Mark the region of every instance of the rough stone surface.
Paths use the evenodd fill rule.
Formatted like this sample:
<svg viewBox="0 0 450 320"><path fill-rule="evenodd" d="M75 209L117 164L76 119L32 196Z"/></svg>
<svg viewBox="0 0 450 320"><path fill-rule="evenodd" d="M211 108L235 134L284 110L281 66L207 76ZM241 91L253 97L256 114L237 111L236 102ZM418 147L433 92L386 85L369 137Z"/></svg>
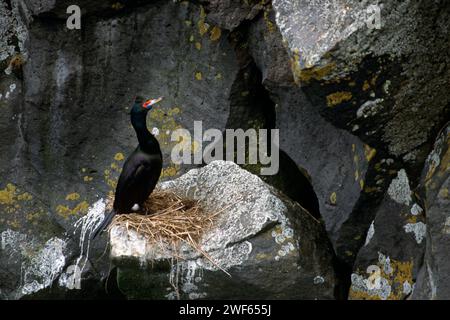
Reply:
<svg viewBox="0 0 450 320"><path fill-rule="evenodd" d="M403 168L391 182L385 197L376 211L376 215L368 230L364 246L359 251L354 266L354 270L351 276L351 287L349 297L353 299L362 299L401 300L411 296L422 264L425 247L425 238L426 228L424 211L417 199L413 200L408 177Z"/></svg>
<svg viewBox="0 0 450 320"><path fill-rule="evenodd" d="M24 20L19 17L19 11L21 7L21 3L15 1L10 3L4 2L0 3L0 65L4 67L6 60L16 54L24 51L24 43L27 37L27 31ZM6 72L7 74L12 70L9 68Z"/></svg>
<svg viewBox="0 0 450 320"><path fill-rule="evenodd" d="M448 42L450 7L446 1L404 1L400 3L393 1L294 1L274 0L273 5L276 12L277 24L289 50L294 74L322 115L335 125L352 132L364 141L377 149L381 148L396 156L406 156L404 160L413 164L422 165L430 146L426 143L448 119L450 102L448 97L449 57L441 52ZM373 5L380 9L380 28L373 27ZM372 110L359 118L361 108L368 109Z"/></svg>
<svg viewBox="0 0 450 320"><path fill-rule="evenodd" d="M273 10L269 7L264 10L267 14L260 16L248 29L248 44L249 50L262 74L262 82L275 106L276 127L280 129L280 147L310 178L319 201L321 215L324 221L330 238L340 258L351 265L356 255L369 223L373 219L377 201L382 195L389 179L387 172L391 168L385 163L379 164L378 173L373 167L382 160L383 155L362 142L350 133L335 127L320 116L315 107L307 98L304 92L295 85L287 51L282 42L282 38L277 29Z"/></svg>
<svg viewBox="0 0 450 320"><path fill-rule="evenodd" d="M168 262L174 257L170 250L149 245L133 231L128 231L122 227L114 226L110 232L111 258L118 267L119 287L130 298L173 298L177 297L169 282L173 272L180 271L179 293L181 298L192 299L205 298L210 299L219 298L230 299L248 298L305 299L329 299L334 297L335 278L332 263L332 251L328 245L321 225L298 205L279 194L260 179L231 162L215 161L205 167L192 170L179 178L162 184L162 188L199 200L204 209L211 212L222 210L215 225L203 235L200 246L218 265L229 273L230 277L192 249L186 248L182 251L182 259L171 271ZM139 270L139 266L144 264L148 267ZM166 262L166 268L161 267Z"/></svg>
<svg viewBox="0 0 450 320"><path fill-rule="evenodd" d="M57 238L51 238L40 249L39 242L33 239L28 239L27 235L7 229L0 234L0 264L2 268L0 295L0 299L17 299L50 286L60 273L65 264L65 259L64 252L66 248L66 244L64 240ZM16 269L21 270L21 278L16 277Z"/></svg>
<svg viewBox="0 0 450 320"><path fill-rule="evenodd" d="M207 20L220 27L228 30L232 30L239 26L244 20L251 20L262 10L265 3L270 2L266 0L260 1L251 0L249 1L233 0L205 0L205 6L207 13L208 11Z"/></svg>
<svg viewBox="0 0 450 320"><path fill-rule="evenodd" d="M82 12L82 30L66 30L65 23L70 0L11 0L0 3L0 167L0 234L14 235L0 254L0 294L2 298L97 297L104 291L103 282L109 271L108 260L99 258L104 251L104 239L94 243L83 241L101 217L103 201L113 190L123 162L136 143L127 112L135 94L149 96L164 95L166 99L149 117L151 130L157 133L162 146L166 165L162 180L175 177L190 169L193 165L177 166L168 161L171 149L170 132L178 128L192 129L193 120L203 120L203 128L280 128L281 170L276 176L262 178L301 205L317 196L323 221L336 254L347 268L342 278L350 286L352 270L357 288L364 288L366 266L384 264L387 258L402 262L416 260L421 247L427 246L424 264L414 262L412 280L394 286L387 282L373 297L426 299L446 296L445 239L441 237L440 224L447 226L445 202L436 195L447 192L436 183L436 189L417 189L425 162L439 129L449 120L449 64L448 45L450 7L447 1L351 1L347 0L199 1L138 0L76 1ZM30 267L30 261L40 261L40 252L48 243L55 248L59 238L64 244L65 267L52 270ZM81 290L67 290L77 270L72 267L78 262L83 264ZM24 295L21 269L30 271L26 279L39 291ZM368 10L380 7L381 29L373 28ZM405 176L413 195L406 199ZM85 251L88 243L91 250L88 260ZM405 214L387 216L391 210ZM396 247L405 249L402 256L392 246ZM315 275L315 283L321 283L321 275ZM399 286L404 286L404 294L398 294ZM243 167L257 173L259 168ZM431 162L439 159L434 151Z"/></svg>
<svg viewBox="0 0 450 320"><path fill-rule="evenodd" d="M13 1L14 9L0 8L1 24L13 28L2 34L1 41L8 43L22 34L18 21L25 25L16 7L20 4L31 13L32 21L27 27L25 45L6 47L4 63L0 65L0 100L2 133L0 172L2 178L0 189L3 195L0 199L1 232L11 230L25 235L43 245L51 238L71 239L67 249L66 268L79 256L78 233L73 234L75 222L88 213L90 206L113 191L125 157L136 147L135 134L129 123L129 109L136 94L150 97L165 96L164 102L148 116L149 128L158 134L165 161L162 180L178 175L192 166L181 167L170 162L170 153L176 142L171 141L171 131L180 128L193 129L194 120L202 120L204 128L224 129L228 117L229 109L228 95L238 69L233 50L226 38L227 33L211 25L206 32L201 25L205 18L200 7L186 2L178 3L162 1L103 11L103 4L96 7L92 2L84 8L88 11L82 18L82 30L67 30L64 20L53 18L67 16L64 3L48 1L26 3ZM108 267L104 260L95 259L92 270L98 270L97 281L107 277ZM92 255L98 258L104 251L104 241L92 243ZM9 65L16 53L24 60L12 70Z"/></svg>
<svg viewBox="0 0 450 320"><path fill-rule="evenodd" d="M449 242L450 238L450 195L449 191L450 187L450 125L447 125L441 132L436 141L434 147L427 160L422 176L420 193L424 197L426 217L426 251L421 273L413 295L414 299L450 299L450 288L449 284L450 276L450 266L449 262L450 248Z"/></svg>

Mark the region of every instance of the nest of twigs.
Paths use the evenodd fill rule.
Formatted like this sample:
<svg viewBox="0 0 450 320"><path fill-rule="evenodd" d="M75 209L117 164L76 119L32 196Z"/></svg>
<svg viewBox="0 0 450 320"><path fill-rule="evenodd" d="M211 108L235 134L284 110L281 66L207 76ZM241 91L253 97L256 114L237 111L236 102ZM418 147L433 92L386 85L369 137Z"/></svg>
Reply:
<svg viewBox="0 0 450 320"><path fill-rule="evenodd" d="M139 212L117 215L115 216L110 228L114 226L122 226L128 230L132 230L145 238L148 244L163 249L170 249L173 256L177 259L182 258L179 253L182 244L185 243L209 260L214 265L221 269L201 248L199 244L203 234L213 226L216 217L220 212L211 213L204 210L198 201L180 196L172 191L157 189L156 188L147 200ZM113 199L109 199L111 204Z"/></svg>

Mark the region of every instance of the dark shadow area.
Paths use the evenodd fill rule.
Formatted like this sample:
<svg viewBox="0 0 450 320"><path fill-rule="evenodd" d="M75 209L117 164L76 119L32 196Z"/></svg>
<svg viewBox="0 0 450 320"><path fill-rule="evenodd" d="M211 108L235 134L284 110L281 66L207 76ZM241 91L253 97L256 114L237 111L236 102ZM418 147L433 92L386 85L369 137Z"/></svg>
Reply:
<svg viewBox="0 0 450 320"><path fill-rule="evenodd" d="M268 140L272 139L270 133L270 129L275 129L276 119L275 103L271 99L269 93L263 85L261 72L248 52L246 42L246 33L247 28L244 22L242 26L232 33L231 32L229 39L235 49L236 55L241 68L231 88L230 97L230 111L226 126L229 129L242 129L245 131L249 129L269 129ZM258 160L258 164L245 164L241 166L251 172L260 176L266 183L270 184L309 211L311 215L320 220L319 203L306 170L300 167L283 151L279 149L279 170L277 174L273 175L259 175L263 166ZM270 149L270 143L268 143L268 154L273 153ZM248 153L245 158L248 159Z"/></svg>
<svg viewBox="0 0 450 320"><path fill-rule="evenodd" d="M54 281L53 286L39 291L33 294L29 295L19 300L62 300L60 299L69 300L126 300L126 298L119 289L117 283L117 268L113 268L107 278L100 283L96 279L92 277L89 279L82 281L81 289L72 289L74 290L63 289L58 286L58 281Z"/></svg>

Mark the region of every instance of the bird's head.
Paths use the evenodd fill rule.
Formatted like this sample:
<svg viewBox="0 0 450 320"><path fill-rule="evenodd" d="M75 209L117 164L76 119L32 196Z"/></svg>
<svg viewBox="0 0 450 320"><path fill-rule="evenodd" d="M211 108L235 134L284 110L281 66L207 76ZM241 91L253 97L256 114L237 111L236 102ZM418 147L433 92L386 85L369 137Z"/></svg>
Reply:
<svg viewBox="0 0 450 320"><path fill-rule="evenodd" d="M150 110L159 102L164 98L162 97L156 99L152 99L146 100L140 96L135 97L135 102L131 111L133 113L146 113Z"/></svg>

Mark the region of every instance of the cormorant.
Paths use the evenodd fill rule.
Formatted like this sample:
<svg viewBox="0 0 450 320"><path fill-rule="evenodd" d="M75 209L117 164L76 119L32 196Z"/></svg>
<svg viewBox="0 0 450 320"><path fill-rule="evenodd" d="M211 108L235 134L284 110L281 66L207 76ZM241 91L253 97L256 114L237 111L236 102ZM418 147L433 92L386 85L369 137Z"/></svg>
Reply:
<svg viewBox="0 0 450 320"><path fill-rule="evenodd" d="M130 117L132 125L135 130L139 144L134 151L125 162L116 187L114 203L111 211L104 219L94 232L92 238L93 239L110 224L115 214L120 214L129 213L136 204L140 207L147 199L155 187L161 174L162 166L162 155L158 141L148 130L146 124L146 118L148 111L152 109L153 105L162 100L162 98L144 101L141 97L136 97L135 102L130 113Z"/></svg>

